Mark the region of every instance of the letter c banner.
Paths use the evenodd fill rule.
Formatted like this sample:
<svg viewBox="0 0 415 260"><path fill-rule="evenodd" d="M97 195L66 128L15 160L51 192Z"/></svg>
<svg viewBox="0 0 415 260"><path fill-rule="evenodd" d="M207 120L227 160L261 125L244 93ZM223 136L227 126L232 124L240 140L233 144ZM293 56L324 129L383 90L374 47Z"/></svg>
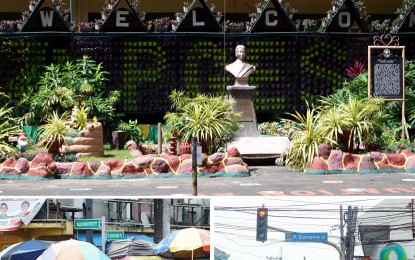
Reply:
<svg viewBox="0 0 415 260"><path fill-rule="evenodd" d="M405 249L399 244L395 243L391 243L391 244L386 245L382 250L380 254L380 260L389 260L389 256L392 251L395 251L397 255L397 260L406 260L407 258Z"/></svg>

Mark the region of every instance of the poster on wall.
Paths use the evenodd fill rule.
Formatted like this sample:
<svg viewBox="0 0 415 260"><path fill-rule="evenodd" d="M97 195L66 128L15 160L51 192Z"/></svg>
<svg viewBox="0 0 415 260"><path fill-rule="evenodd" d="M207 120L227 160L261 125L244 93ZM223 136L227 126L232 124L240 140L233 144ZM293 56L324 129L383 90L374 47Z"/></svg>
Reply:
<svg viewBox="0 0 415 260"><path fill-rule="evenodd" d="M414 260L414 242L412 241L410 242L397 242L385 244L379 244L374 246L374 251L372 256L371 256L373 260Z"/></svg>
<svg viewBox="0 0 415 260"><path fill-rule="evenodd" d="M31 221L37 214L44 203L46 199L26 199L22 198L16 199L0 199L0 231L13 231L18 229L21 224L28 225Z"/></svg>

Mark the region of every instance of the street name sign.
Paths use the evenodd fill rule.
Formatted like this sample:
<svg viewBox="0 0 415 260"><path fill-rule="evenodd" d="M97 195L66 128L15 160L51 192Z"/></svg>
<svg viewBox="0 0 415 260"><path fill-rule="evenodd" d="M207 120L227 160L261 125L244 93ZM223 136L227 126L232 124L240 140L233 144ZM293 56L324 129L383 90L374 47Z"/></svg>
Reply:
<svg viewBox="0 0 415 260"><path fill-rule="evenodd" d="M124 231L107 231L106 234L106 239L109 240L121 240L125 238L125 236Z"/></svg>
<svg viewBox="0 0 415 260"><path fill-rule="evenodd" d="M74 228L77 229L101 229L101 220L99 219L75 219Z"/></svg>
<svg viewBox="0 0 415 260"><path fill-rule="evenodd" d="M288 242L323 242L328 241L328 234L327 232L311 233L299 233L293 232L291 233L286 233L285 236L285 241Z"/></svg>

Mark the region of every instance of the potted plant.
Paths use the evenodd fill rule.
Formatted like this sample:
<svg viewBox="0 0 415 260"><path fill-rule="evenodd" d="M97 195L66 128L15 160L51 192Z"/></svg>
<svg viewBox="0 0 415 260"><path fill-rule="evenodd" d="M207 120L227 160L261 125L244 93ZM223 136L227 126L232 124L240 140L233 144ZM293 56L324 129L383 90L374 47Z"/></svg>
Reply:
<svg viewBox="0 0 415 260"><path fill-rule="evenodd" d="M370 31L374 33L382 33L380 34L389 33L390 31L390 27L391 29L390 23L390 19L384 19L382 23L380 20L376 20L372 21L369 27Z"/></svg>
<svg viewBox="0 0 415 260"><path fill-rule="evenodd" d="M185 12L186 13L189 9L189 4L190 6L189 2L185 1L183 4L183 12Z"/></svg>
<svg viewBox="0 0 415 260"><path fill-rule="evenodd" d="M246 21L245 24L246 28L246 32L250 32L252 28L253 24L251 21Z"/></svg>
<svg viewBox="0 0 415 260"><path fill-rule="evenodd" d="M107 9L112 10L116 2L115 0L106 0L105 4L107 8Z"/></svg>
<svg viewBox="0 0 415 260"><path fill-rule="evenodd" d="M138 8L138 6L141 1L139 0L132 0L131 2L131 6L134 11L136 11Z"/></svg>
<svg viewBox="0 0 415 260"><path fill-rule="evenodd" d="M65 4L61 1L63 0L56 0L52 1L55 6L56 10L60 11L61 9L64 5Z"/></svg>
<svg viewBox="0 0 415 260"><path fill-rule="evenodd" d="M316 29L317 24L317 20L311 19L304 19L301 24L302 24L304 31L312 31Z"/></svg>
<svg viewBox="0 0 415 260"><path fill-rule="evenodd" d="M35 7L38 3L39 2L35 0L31 0L30 2L29 0L29 11L33 11Z"/></svg>
<svg viewBox="0 0 415 260"><path fill-rule="evenodd" d="M332 2L331 0L332 10L333 11L335 11L340 8L343 3L343 0L333 0Z"/></svg>
<svg viewBox="0 0 415 260"><path fill-rule="evenodd" d="M82 21L78 23L79 32L91 32L95 26L95 23L93 22L84 22Z"/></svg>
<svg viewBox="0 0 415 260"><path fill-rule="evenodd" d="M172 20L174 21L171 21L172 31L176 31L180 22L176 20Z"/></svg>
<svg viewBox="0 0 415 260"><path fill-rule="evenodd" d="M66 9L61 12L62 16L65 21L69 21L70 9Z"/></svg>
<svg viewBox="0 0 415 260"><path fill-rule="evenodd" d="M364 2L362 1L352 1L352 2L356 8L359 12L360 18L361 18L366 22L368 22L368 15L366 9L365 5L364 7Z"/></svg>
<svg viewBox="0 0 415 260"><path fill-rule="evenodd" d="M257 13L251 13L247 15L249 16L247 17L249 17L251 22L254 23L256 22L256 19Z"/></svg>
<svg viewBox="0 0 415 260"><path fill-rule="evenodd" d="M183 13L179 12L176 12L175 14L176 20L177 22L181 22Z"/></svg>
<svg viewBox="0 0 415 260"><path fill-rule="evenodd" d="M142 11L138 13L139 17L142 22L145 20L146 12Z"/></svg>
<svg viewBox="0 0 415 260"><path fill-rule="evenodd" d="M237 132L241 127L238 121L240 114L236 113L231 110L231 106L235 101L232 99L225 99L222 97L213 97L202 94L197 95L194 99L185 95L183 91L179 91L173 90L170 96L175 112L167 112L164 118L171 134L176 137L182 142L187 141L191 141L192 137L196 137L198 141L202 143L203 150L210 153L215 152L220 147L236 138Z"/></svg>
<svg viewBox="0 0 415 260"><path fill-rule="evenodd" d="M96 19L95 22L95 26L94 26L96 31L99 31L101 28L104 22L104 20L100 19Z"/></svg>
<svg viewBox="0 0 415 260"><path fill-rule="evenodd" d="M146 22L147 31L151 32L150 31L152 30L153 26L153 24L154 20L150 20Z"/></svg>
<svg viewBox="0 0 415 260"><path fill-rule="evenodd" d="M161 18L157 18L153 20L152 20L151 24L152 24L154 28L154 32L164 32L168 31L168 29L171 23L169 17L163 17Z"/></svg>
<svg viewBox="0 0 415 260"><path fill-rule="evenodd" d="M224 24L224 29L227 33L227 31L234 33L243 32L246 27L245 23L243 22L230 22L228 19Z"/></svg>
<svg viewBox="0 0 415 260"><path fill-rule="evenodd" d="M4 20L0 21L0 31L7 32L14 32L16 27L16 21L10 20Z"/></svg>
<svg viewBox="0 0 415 260"><path fill-rule="evenodd" d="M223 16L223 14L219 11L218 10L215 14L215 18L217 22L220 22Z"/></svg>
<svg viewBox="0 0 415 260"><path fill-rule="evenodd" d="M324 28L328 26L329 20L327 17L323 17L321 20L321 26Z"/></svg>
<svg viewBox="0 0 415 260"><path fill-rule="evenodd" d="M19 31L23 28L24 22L23 20L17 20L16 23L17 30Z"/></svg>
<svg viewBox="0 0 415 260"><path fill-rule="evenodd" d="M22 21L25 21L23 22L27 21L28 17L29 17L31 12L27 11L23 11L22 14Z"/></svg>
<svg viewBox="0 0 415 260"><path fill-rule="evenodd" d="M264 8L263 3L261 2L257 3L255 5L257 12L258 13L262 13L262 12Z"/></svg>
<svg viewBox="0 0 415 260"><path fill-rule="evenodd" d="M65 136L75 134L75 130L68 127L66 123L70 120L70 116L68 112L66 112L61 115L54 111L46 119L46 123L40 126L38 129L39 136L38 139L39 140L38 145L43 145L47 148L49 153L55 154L59 154L59 148L64 144L66 144L66 140Z"/></svg>

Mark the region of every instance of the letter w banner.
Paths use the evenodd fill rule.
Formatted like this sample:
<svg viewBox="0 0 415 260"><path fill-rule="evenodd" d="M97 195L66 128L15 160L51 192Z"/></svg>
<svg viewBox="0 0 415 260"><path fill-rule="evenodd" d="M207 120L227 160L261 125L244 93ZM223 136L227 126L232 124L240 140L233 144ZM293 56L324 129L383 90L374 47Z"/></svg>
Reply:
<svg viewBox="0 0 415 260"><path fill-rule="evenodd" d="M44 203L45 203L46 199L26 199L21 198L17 199L0 199L0 231L13 231L18 230L22 223L27 226L37 214Z"/></svg>

